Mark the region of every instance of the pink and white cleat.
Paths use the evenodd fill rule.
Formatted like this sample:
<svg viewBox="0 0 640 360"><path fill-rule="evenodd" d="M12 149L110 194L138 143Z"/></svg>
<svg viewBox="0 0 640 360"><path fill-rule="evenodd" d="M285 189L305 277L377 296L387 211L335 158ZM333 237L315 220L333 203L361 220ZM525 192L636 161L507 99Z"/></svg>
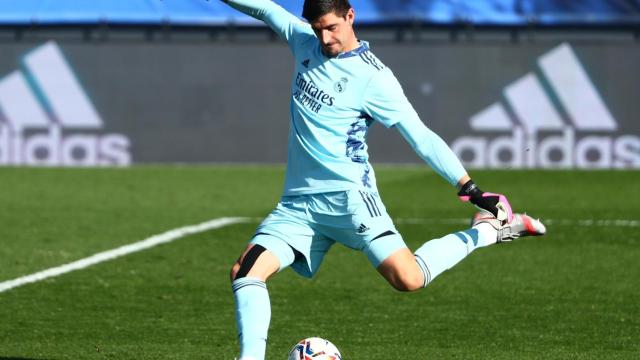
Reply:
<svg viewBox="0 0 640 360"><path fill-rule="evenodd" d="M513 218L512 221L504 225L491 213L483 210L475 214L470 225L474 226L481 223L487 223L497 230L497 243L511 241L518 238L528 236L540 236L546 234L546 227L541 223L539 219L535 219L526 214L513 214Z"/></svg>

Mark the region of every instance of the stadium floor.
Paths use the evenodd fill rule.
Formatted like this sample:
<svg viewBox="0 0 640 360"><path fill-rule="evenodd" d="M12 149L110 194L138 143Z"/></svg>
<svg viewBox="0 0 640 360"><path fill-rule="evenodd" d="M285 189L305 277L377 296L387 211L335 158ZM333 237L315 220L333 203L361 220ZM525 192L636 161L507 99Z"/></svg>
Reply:
<svg viewBox="0 0 640 360"><path fill-rule="evenodd" d="M284 171L281 166L157 166L122 169L42 169L0 168L0 244L0 283L87 257L181 227L223 217L244 217L245 221L182 237L161 245L63 275L0 292L0 359L233 359L238 350L228 270L261 219L273 208L280 195ZM307 281L288 269L268 282L273 310L267 358L284 360L289 349L301 338L320 335L333 341L348 359L636 359L640 353L640 267L636 264L640 253L640 173L636 171L473 171L472 176L483 189L507 194L516 211L525 211L547 223L548 235L478 250L453 269L442 274L427 289L411 294L396 292L371 268L363 255L336 245L330 252L316 278ZM423 166L401 167L377 167L378 184L385 204L410 248L461 228L475 210L457 200L454 189Z"/></svg>

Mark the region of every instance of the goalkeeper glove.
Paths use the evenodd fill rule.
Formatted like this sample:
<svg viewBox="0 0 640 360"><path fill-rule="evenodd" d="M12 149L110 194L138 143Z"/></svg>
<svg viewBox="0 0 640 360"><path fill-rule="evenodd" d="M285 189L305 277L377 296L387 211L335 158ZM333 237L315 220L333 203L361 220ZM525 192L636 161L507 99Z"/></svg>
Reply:
<svg viewBox="0 0 640 360"><path fill-rule="evenodd" d="M458 193L459 198L463 201L469 201L474 205L480 209L485 210L491 213L500 221L504 224L512 221L513 215L511 207L505 195L492 193L484 192L478 188L476 184L471 180L470 180L464 184Z"/></svg>

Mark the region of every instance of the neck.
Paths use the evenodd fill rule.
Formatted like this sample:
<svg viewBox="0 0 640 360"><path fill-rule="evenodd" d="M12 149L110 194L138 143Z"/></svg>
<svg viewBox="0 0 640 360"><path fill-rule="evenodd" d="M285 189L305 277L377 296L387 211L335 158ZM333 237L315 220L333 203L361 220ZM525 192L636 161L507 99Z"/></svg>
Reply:
<svg viewBox="0 0 640 360"><path fill-rule="evenodd" d="M360 44L357 38L354 33L354 35L352 38L345 47L344 52L347 52L355 49L359 47L360 45Z"/></svg>
<svg viewBox="0 0 640 360"><path fill-rule="evenodd" d="M327 55L325 52L325 56L334 58L351 51L356 49L361 45L359 41L354 36L353 40L348 43L341 52L333 56Z"/></svg>

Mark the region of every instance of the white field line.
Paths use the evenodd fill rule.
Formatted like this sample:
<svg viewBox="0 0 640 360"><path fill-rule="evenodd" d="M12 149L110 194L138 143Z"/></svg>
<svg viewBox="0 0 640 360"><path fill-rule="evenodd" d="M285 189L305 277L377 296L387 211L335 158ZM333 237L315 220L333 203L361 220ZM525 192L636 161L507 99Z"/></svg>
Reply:
<svg viewBox="0 0 640 360"><path fill-rule="evenodd" d="M6 281L0 283L0 293L23 285L40 281L49 278L59 276L66 273L81 269L136 252L142 251L161 244L168 243L186 236L243 222L247 222L250 219L237 217L224 217L194 225L178 228L159 234L150 237L140 241L113 249L95 254L86 258L63 265L45 270L29 275Z"/></svg>
<svg viewBox="0 0 640 360"><path fill-rule="evenodd" d="M640 227L640 220L626 219L543 219L540 220L546 225L573 226L596 227ZM470 219L460 218L439 218L397 218L393 220L397 224L439 224L470 225Z"/></svg>
<svg viewBox="0 0 640 360"><path fill-rule="evenodd" d="M155 235L143 240L114 249L99 253L77 261L0 283L0 293L30 283L36 282L77 270L83 269L93 265L147 249L161 244L168 243L186 236L243 222L260 222L262 218L226 217L216 219L199 224L174 229L161 234ZM620 219L583 219L579 220L559 219L542 219L543 223L547 225L601 227L640 227L640 220ZM393 220L397 224L444 224L467 225L471 222L468 218L397 218Z"/></svg>

